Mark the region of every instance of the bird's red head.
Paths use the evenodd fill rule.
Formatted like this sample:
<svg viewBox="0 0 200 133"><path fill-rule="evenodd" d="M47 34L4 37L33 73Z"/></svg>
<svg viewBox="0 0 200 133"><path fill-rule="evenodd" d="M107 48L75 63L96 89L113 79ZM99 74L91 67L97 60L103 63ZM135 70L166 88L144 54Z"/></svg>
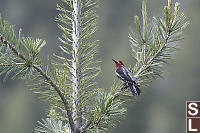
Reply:
<svg viewBox="0 0 200 133"><path fill-rule="evenodd" d="M112 59L115 63L117 69L125 65L123 63L121 60L116 60Z"/></svg>

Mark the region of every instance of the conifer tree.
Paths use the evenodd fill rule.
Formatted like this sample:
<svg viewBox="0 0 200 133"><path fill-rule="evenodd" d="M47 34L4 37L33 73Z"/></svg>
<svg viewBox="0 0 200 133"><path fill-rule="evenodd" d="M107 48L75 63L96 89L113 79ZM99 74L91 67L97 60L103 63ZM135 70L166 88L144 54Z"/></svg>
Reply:
<svg viewBox="0 0 200 133"><path fill-rule="evenodd" d="M65 133L104 132L114 127L116 123L120 121L126 114L128 101L134 101L127 87L115 81L113 85L110 89L106 88L97 88L96 78L101 71L100 66L101 61L98 56L99 41L93 37L97 30L97 16L96 11L99 1L91 0L61 0L62 4L57 4L57 10L60 12L56 20L58 27L62 32L62 36L58 38L62 43L59 47L61 52L58 56L57 54L50 55L45 62L39 55L42 48L46 45L46 41L41 39L23 36L21 28L17 34L15 34L15 27L0 17L0 59L1 75L5 74L5 80L9 77L13 79L17 78L27 81L27 86L32 89L34 93L39 93L41 99L46 101L50 104L49 113L46 118L38 122L38 126L34 129L36 133ZM155 79L162 76L163 72L163 65L169 62L173 57L173 53L177 51L180 46L177 46L175 42L183 39L182 31L188 24L184 15L179 9L179 3L176 2L174 8L172 4L172 0L168 0L168 5L164 7L163 17L158 17L148 18L146 7L146 0L142 0L142 25L138 16L135 16L135 29L130 28L129 38L131 45L133 58L137 60L137 64L128 64L134 66L130 68L139 81L143 90Z"/></svg>

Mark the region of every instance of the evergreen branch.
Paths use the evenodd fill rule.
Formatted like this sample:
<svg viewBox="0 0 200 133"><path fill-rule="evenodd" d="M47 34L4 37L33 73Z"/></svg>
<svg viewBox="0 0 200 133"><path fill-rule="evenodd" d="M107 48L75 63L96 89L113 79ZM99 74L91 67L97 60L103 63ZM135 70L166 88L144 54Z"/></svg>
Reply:
<svg viewBox="0 0 200 133"><path fill-rule="evenodd" d="M70 7L66 8L60 5L57 6L59 11L62 11L62 14L59 14L56 20L60 22L59 27L63 32L62 38L58 38L65 46L60 46L61 50L67 55L66 57L62 55L62 57L57 55L55 56L61 60L59 62L55 60L55 64L57 64L59 71L66 73L66 81L70 89L68 93L66 90L66 94L70 96L70 101L72 106L73 116L75 122L80 129L83 130L86 124L83 119L87 119L88 114L86 112L95 106L87 103L94 103L94 99L93 95L97 93L98 88L96 88L96 84L95 79L99 74L101 69L99 65L100 61L95 58L98 52L98 41L93 41L92 37L97 30L96 25L97 24L96 20L97 18L95 9L99 6L94 0L88 0L84 1L78 0L68 0L69 3L67 5ZM65 0L62 1L66 4ZM69 6L70 2L72 6ZM68 65L62 65L66 63Z"/></svg>
<svg viewBox="0 0 200 133"><path fill-rule="evenodd" d="M26 60L23 54L22 54L18 51L17 50L17 49L6 40L5 41L2 35L0 35L0 40L4 45L9 46L9 47L13 52L14 53L23 60L26 61Z"/></svg>
<svg viewBox="0 0 200 133"><path fill-rule="evenodd" d="M127 84L123 86L123 88L122 86L120 90L113 95L113 100L117 99L129 86Z"/></svg>
<svg viewBox="0 0 200 133"><path fill-rule="evenodd" d="M59 88L49 76L39 67L35 65L33 65L33 69L34 68L47 80L56 91L61 99L67 112L67 118L68 116L70 126L73 132L76 132L77 128L76 130L76 126L72 117L72 113L70 108L69 105L69 104L66 100L64 96L60 90Z"/></svg>
<svg viewBox="0 0 200 133"><path fill-rule="evenodd" d="M108 130L110 127L114 127L116 122L120 121L124 116L127 109L126 105L129 100L133 102L133 98L129 91L127 91L128 85L126 84L121 85L115 82L109 92L96 87L96 83L94 79L97 77L101 70L99 65L100 61L95 59L98 52L98 41L93 41L92 37L97 30L97 17L95 9L99 6L94 0L60 0L66 5L57 5L57 9L61 12L56 20L59 22L58 27L63 31L63 35L59 40L64 44L60 48L64 55L61 56L55 55L55 59L53 63L46 62L51 65L45 65L41 63L38 57L40 50L46 43L40 39L26 38L21 35L21 29L19 32L19 38L18 40L14 32L13 26L4 21L3 22L0 16L0 27L1 33L0 38L0 42L3 46L0 49L0 58L1 64L5 69L0 74L7 72L7 74L14 72L14 76L23 75L18 77L28 77L33 81L34 92L42 94L43 99L50 101L51 109L49 114L50 118L38 123L40 126L35 129L37 133L44 132L59 132L63 133L68 132L75 133L96 132ZM177 50L176 46L168 45L172 42L178 41L183 38L181 32L188 25L183 14L179 15L179 5L177 2L175 5L173 14L172 7L172 0L168 0L168 6L164 6L164 15L163 19L155 17L150 25L147 20L146 0L142 0L142 10L143 24L140 26L139 16L135 16L135 20L136 28L138 33L131 31L129 36L133 52L137 54L136 58L138 63L134 66L133 72L143 87L147 81L149 83L154 79L158 77L163 73L162 69L162 65L172 58L172 53Z"/></svg>
<svg viewBox="0 0 200 133"><path fill-rule="evenodd" d="M161 47L153 57L144 64L142 66L135 75L137 77L141 74L143 74L141 73L149 68L148 66L150 66L153 62L155 59L156 58L163 52L163 50L166 46L166 45L168 42L169 37L171 32L169 31L168 30L167 36L164 40L164 44L163 42Z"/></svg>
<svg viewBox="0 0 200 133"><path fill-rule="evenodd" d="M97 118L99 119L95 119L95 114L92 114L90 120L88 121L87 122L81 129L82 133L87 132L85 131L91 130L95 128L98 128L98 125L99 127L100 125L99 129L100 127L101 129L101 125L100 124L103 120L105 117L109 116L109 112L113 110L111 109L110 108L114 105L112 104L116 102L119 106L120 104L120 98L119 98L121 94L122 96L125 91L129 86L126 84L122 86L120 90L118 85L115 85L117 86L112 88L116 88L118 89L113 89L111 93L110 94L106 94L108 95L105 99L105 110L103 110L99 117ZM100 99L103 97L99 97ZM122 110L118 110L119 112ZM124 109L123 111L120 113L123 113ZM120 91L115 91L118 90ZM114 124L113 122L112 125Z"/></svg>
<svg viewBox="0 0 200 133"><path fill-rule="evenodd" d="M142 3L142 9L143 23L143 37L142 37L144 45L145 45L146 40L147 26L147 18L146 5L146 0L143 0Z"/></svg>
<svg viewBox="0 0 200 133"><path fill-rule="evenodd" d="M72 68L72 73L74 76L72 78L73 82L72 87L73 85L73 97L74 101L73 108L77 111L74 111L74 116L77 116L78 118L77 122L77 126L80 127L82 126L82 114L81 110L80 113L77 108L79 108L76 106L80 104L77 101L77 105L75 104L80 94L79 92L80 88L80 71L81 71L79 67L77 67L79 63L79 59L78 58L80 54L79 49L81 41L82 40L78 40L81 39L81 31L82 33L81 20L82 11L81 8L81 0L74 0L72 1L73 9L72 7L73 11L72 16L73 16L72 20L72 47L73 51L72 56L73 57L72 61L72 65L73 69Z"/></svg>
<svg viewBox="0 0 200 133"><path fill-rule="evenodd" d="M0 64L0 66L7 67L9 67L19 65L25 65L25 63L16 63L12 64Z"/></svg>
<svg viewBox="0 0 200 133"><path fill-rule="evenodd" d="M63 103L67 113L67 118L68 116L70 126L73 132L76 133L77 131L77 130L76 126L72 117L72 113L68 103L65 98L61 91L60 92L59 86L55 85L57 84L55 83L54 82L41 68L34 64L28 64L27 68L28 67L32 67L35 68L37 72L39 72L42 77L43 75L43 77L46 81L50 83L50 84L55 90L59 96L61 98L62 102ZM13 46L15 45L13 45L6 40L5 41L1 35L0 36L0 40L4 45L9 46L9 47L13 52L14 53L19 57L25 61L26 61L26 60L23 54L19 53L19 51Z"/></svg>
<svg viewBox="0 0 200 133"><path fill-rule="evenodd" d="M147 25L149 25L146 19L146 4L146 0L143 0L142 10L143 14L143 36L141 36L140 26L139 21L139 19L136 15L135 20L135 22L138 33L139 36L135 36L135 33L131 32L129 36L131 44L132 50L132 51L138 55L136 59L138 61L134 68L135 77L137 77L140 81L141 82L146 82L148 78L148 84L154 79L158 77L163 73L162 66L164 63L168 63L169 59L172 59L172 53L177 51L177 46L174 46L170 43L183 39L182 30L186 27L188 23L185 18L184 15L179 15L178 8L179 4L176 2L174 9L174 14L172 14L172 0L168 0L168 6L164 6L164 21L160 18L156 17L154 17L152 23L149 27L149 31L145 30ZM145 33L145 37L146 41L144 39L144 35ZM139 41L143 39L144 41ZM142 84L145 85L145 83Z"/></svg>
<svg viewBox="0 0 200 133"><path fill-rule="evenodd" d="M170 58L171 60L172 53L178 49L174 46L169 45L170 42L181 39L178 34L183 28L185 28L188 23L182 18L178 16L178 3L175 4L175 8L174 15L172 15L171 0L168 1L168 5L167 9L164 9L165 13L165 20L163 23L161 19L153 19L156 20L151 22L153 23L149 25L147 20L146 5L146 0L143 0L142 6L143 22L143 32L140 26L139 17L135 16L135 22L138 33L138 36L132 36L132 34L129 36L131 40L132 46L133 44L132 50L137 52L138 57L137 60L138 61L134 69L135 76L141 81L141 85L145 86L144 80L148 80L149 82L161 75L163 73L162 68L162 63L167 63ZM86 130L90 130L98 128L104 130L105 127L107 130L107 125L102 125L104 122L108 124L112 119L108 113L113 111L114 109L113 107L117 101L118 104L123 103L123 101L128 101L129 97L128 95L124 95L128 87L129 86L125 85L121 88L118 84L117 87L122 89L115 89L114 93L108 94L108 96L102 96L105 98L99 97L102 98L102 103L94 109L94 113L92 114L93 118L85 125ZM123 115L117 112L122 108L119 105L116 112L117 116ZM175 25L179 22L179 26ZM177 26L179 28L173 28ZM122 98L121 96L126 96ZM130 101L133 98L131 97ZM108 119L104 119L108 117ZM123 112L124 110L120 111ZM116 120L116 118L113 119Z"/></svg>
<svg viewBox="0 0 200 133"><path fill-rule="evenodd" d="M46 120L42 119L42 122L38 122L40 121L36 122L40 125L35 128L35 133L42 133L40 132L45 133L66 133L70 132L67 130L69 129L68 125L64 124L63 121L57 120L50 118L48 118L44 119Z"/></svg>

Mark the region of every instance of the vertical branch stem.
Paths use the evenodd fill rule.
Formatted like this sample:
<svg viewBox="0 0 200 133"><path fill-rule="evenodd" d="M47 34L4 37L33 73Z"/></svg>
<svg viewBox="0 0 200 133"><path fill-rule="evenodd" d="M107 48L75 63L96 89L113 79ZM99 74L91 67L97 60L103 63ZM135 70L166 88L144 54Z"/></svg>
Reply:
<svg viewBox="0 0 200 133"><path fill-rule="evenodd" d="M145 35L146 37L147 27L147 18L146 5L146 0L143 0L142 3L142 9L143 23L143 40L147 40L144 38L146 38Z"/></svg>
<svg viewBox="0 0 200 133"><path fill-rule="evenodd" d="M142 3L142 9L143 23L143 36L142 37L144 50L143 53L143 57L145 60L146 56L146 46L147 48L146 40L147 26L147 19L146 4L146 0L143 0Z"/></svg>
<svg viewBox="0 0 200 133"><path fill-rule="evenodd" d="M82 126L82 115L78 109L78 107L76 107L80 104L77 103L78 101L80 85L80 70L78 65L79 59L78 61L79 53L79 46L81 39L80 41L81 29L81 25L80 27L81 19L81 10L80 8L81 4L81 0L73 0L73 19L72 23L73 29L72 36L73 42L72 46L73 50L73 55L72 53L73 59L72 64L73 68L72 70L73 78L72 76L73 82L73 99L74 99L73 103L73 107L75 111L72 113L74 113L73 116L77 118L77 126L80 127Z"/></svg>

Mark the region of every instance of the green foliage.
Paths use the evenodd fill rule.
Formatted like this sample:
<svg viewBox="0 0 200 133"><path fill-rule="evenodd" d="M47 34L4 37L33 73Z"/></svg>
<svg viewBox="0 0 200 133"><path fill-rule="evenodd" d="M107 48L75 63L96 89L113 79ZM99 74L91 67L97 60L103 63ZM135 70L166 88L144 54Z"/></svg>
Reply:
<svg viewBox="0 0 200 133"><path fill-rule="evenodd" d="M163 19L155 16L150 24L147 17L146 6L146 0L143 0L142 10L143 20L143 26L140 25L140 21L138 16L135 16L135 22L136 28L135 32L131 27L129 37L131 44L133 55L137 62L134 68L130 68L138 79L140 83L143 88L151 83L155 78L162 77L163 71L163 65L167 63L172 59L173 53L177 51L180 48L172 42L180 41L183 37L182 31L188 24L184 15L184 14L179 12L178 7L179 9L179 4L176 2L173 12L172 10L172 2L173 1L169 0L167 7L164 7L164 15ZM127 86L124 87L119 84L114 83L114 87L110 92L105 94L100 92L99 101L95 110L94 117L92 125L94 132L102 132L106 130L110 129L110 127L115 126L116 121L120 121L124 116L126 112L127 108L126 106L128 101L134 102L129 90L127 90ZM111 112L112 116L111 116L106 112ZM117 91L120 87L121 91Z"/></svg>
<svg viewBox="0 0 200 133"><path fill-rule="evenodd" d="M170 0L168 2L168 6L164 7L164 17L163 19L159 17L153 17L152 23L148 23L147 21L146 15L143 15L143 22L147 23L148 24L143 25L143 31L141 31L139 20L138 16L135 17L135 20L136 28L138 32L136 33L131 29L129 36L133 53L134 53L134 57L137 61L137 63L134 68L134 73L136 77L140 80L140 82L143 86L148 85L156 78L158 77L162 77L163 70L163 66L164 64L169 62L169 60L173 59L173 53L178 50L179 47L174 43L172 42L178 41L183 39L183 35L182 32L183 30L188 24L185 17L183 13L178 12L179 5L180 4L176 2L174 9L174 11L172 11L172 1ZM143 12L147 11L145 10L147 9L143 8ZM142 13L145 14L147 13Z"/></svg>
<svg viewBox="0 0 200 133"><path fill-rule="evenodd" d="M97 20L96 9L99 3L92 0L62 0L61 4L57 5L57 10L61 11L56 19L58 26L63 33L59 40L63 44L59 45L61 52L60 56L55 54L51 57L48 57L47 62L43 61L39 56L41 49L47 43L40 39L34 39L30 37L24 37L20 29L17 37L14 31L14 27L0 17L0 66L1 74L7 73L5 78L11 75L12 79L19 78L24 79L29 82L26 84L36 93L41 94L40 98L49 102L50 106L48 118L38 123L38 127L34 128L36 133L60 133L72 132L76 133L93 132L104 132L116 126L119 121L124 118L127 110L127 103L135 101L132 96L127 87L115 82L109 91L96 87L96 78L101 71L100 66L100 61L97 56L98 54L99 41L92 38L97 30ZM183 39L182 31L186 27L188 23L183 13L179 13L179 3L175 4L174 10L172 10L172 0L168 0L168 6L164 7L164 14L162 18L154 16L151 22L148 21L146 7L146 0L143 0L142 7L143 24L141 27L139 17L135 15L135 20L136 30L131 29L129 36L131 44L133 56L137 61L135 68L130 68L138 79L142 87L150 84L154 79L162 76L163 70L163 65L171 60L174 52L178 50L178 46L172 43Z"/></svg>
<svg viewBox="0 0 200 133"><path fill-rule="evenodd" d="M98 4L92 0L80 1L76 4L73 0L62 0L64 4L57 5L57 9L61 12L56 19L58 22L58 27L63 31L63 35L59 39L64 45L59 46L63 52L62 55L56 55L53 63L56 70L56 77L59 77L62 72L64 75L65 83L61 83L63 84L65 89L68 88L65 92L69 95L67 97L71 104L74 109L74 114L82 113L83 115L87 115L87 112L94 107L87 103L91 103L94 99L93 95L98 91L95 80L100 72L100 61L96 57L98 53L99 41L92 39L92 35L93 36L97 30L97 20L96 9L98 6ZM78 119L79 115L74 115L74 119ZM64 79L61 77L58 81ZM77 6L77 10L75 7L73 6ZM76 92L76 94L72 93Z"/></svg>
<svg viewBox="0 0 200 133"><path fill-rule="evenodd" d="M115 83L111 89L111 91L110 92L106 92L103 90L98 92L98 94L96 98L97 100L95 107L90 113L90 125L88 128L88 132L104 132L116 126L116 124L120 122L121 118L122 120L126 114L127 109L126 111L125 105L124 107L126 101L123 98L123 100L120 98L116 99L115 95L119 88L119 84Z"/></svg>
<svg viewBox="0 0 200 133"><path fill-rule="evenodd" d="M42 119L42 122L38 122L39 127L38 125L35 129L35 133L69 133L67 125L64 125L62 121L52 119L48 118L46 120Z"/></svg>
<svg viewBox="0 0 200 133"><path fill-rule="evenodd" d="M64 108L62 103L58 95L54 89L49 83L33 66L37 66L43 70L49 75L53 78L54 77L49 67L50 66L49 64L45 66L44 61L43 61L39 58L39 54L41 50L41 49L46 43L46 42L40 39L34 39L30 37L24 37L22 34L21 30L19 30L18 38L15 34L14 26L9 24L7 21L3 21L1 17L0 18L0 31L2 39L4 38L5 41L11 45L6 45L2 40L0 43L0 50L1 74L2 74L6 73L5 78L5 79L9 77L12 79L18 78L27 81L27 86L32 89L35 93L40 93L43 100L48 100L51 106L52 104L53 108L56 108L62 109ZM66 116L62 119L66 120ZM9 40L9 42L6 41Z"/></svg>
<svg viewBox="0 0 200 133"><path fill-rule="evenodd" d="M33 72L33 71L30 66L33 64L38 64L39 60L38 56L41 49L46 43L46 42L40 39L34 39L29 37L25 37L22 35L21 28L19 31L18 36L15 35L15 31L14 26L9 24L7 21L3 21L1 15L0 18L0 33L1 37L0 46L0 61L1 71L0 75L6 73L5 80L10 74L10 78L15 79L16 77L24 79L27 79L27 76ZM12 43L13 47L9 47Z"/></svg>

